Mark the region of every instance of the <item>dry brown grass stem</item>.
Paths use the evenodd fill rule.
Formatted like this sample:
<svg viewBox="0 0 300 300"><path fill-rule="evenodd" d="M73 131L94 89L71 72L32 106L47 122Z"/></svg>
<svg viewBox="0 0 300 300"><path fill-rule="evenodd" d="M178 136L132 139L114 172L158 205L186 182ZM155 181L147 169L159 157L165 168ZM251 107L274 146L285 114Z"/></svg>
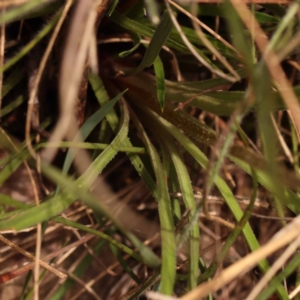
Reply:
<svg viewBox="0 0 300 300"><path fill-rule="evenodd" d="M300 217L298 216L290 223L282 229L276 234L273 237L269 242L256 251L249 254L244 258L229 267L222 272L217 276L210 281L204 283L200 285L195 289L188 293L179 299L186 300L194 300L199 299L206 296L210 293L219 289L223 287L230 282L239 275L244 273L248 271L256 265L261 260L293 241L299 236L300 224Z"/></svg>
<svg viewBox="0 0 300 300"><path fill-rule="evenodd" d="M2 24L0 28L0 68L2 67L4 63L5 49L5 24ZM2 98L3 80L3 72L0 72L0 121L1 119L2 102ZM2 12L3 14L5 11L5 9L3 9Z"/></svg>
<svg viewBox="0 0 300 300"><path fill-rule="evenodd" d="M272 123L282 149L290 163L293 164L294 164L294 158L284 138L281 133L279 128L277 127L279 126L276 122L273 114L270 114Z"/></svg>
<svg viewBox="0 0 300 300"><path fill-rule="evenodd" d="M300 221L300 215L277 233L273 237L269 242L256 251L249 254L244 258L224 270L211 280L202 284L179 299L186 300L195 300L204 298L210 293L217 291L228 284L238 276L245 273L257 265L260 261L276 251L292 242L294 252L298 245L299 247L300 237L299 239ZM165 300L174 300L177 298L169 297L152 292L147 293L147 295L150 299ZM291 256L291 249L289 246L288 251L286 251L280 264L280 267L287 255ZM274 272L278 266L274 265L274 269L270 272Z"/></svg>
<svg viewBox="0 0 300 300"><path fill-rule="evenodd" d="M55 28L41 61L36 75L34 78L33 86L30 92L30 96L28 102L28 107L26 121L25 130L26 144L29 151L33 157L37 158L37 157L31 143L30 133L30 129L33 113L34 108L37 97L38 87L49 56L56 40L59 32L67 14L72 4L73 0L68 0L64 8L61 16ZM34 299L37 300L39 299L39 283L40 279L39 268L39 264L36 262L34 270ZM36 255L37 261L39 261L41 249L41 240L42 230L40 222L37 226L37 234L36 251ZM35 186L35 200L37 207L39 204L39 200L37 192ZM36 185L33 179L29 168L30 179L33 185Z"/></svg>
<svg viewBox="0 0 300 300"><path fill-rule="evenodd" d="M97 9L96 2L92 0L82 0L77 2L77 5L70 25L70 29L67 37L66 46L63 54L60 72L59 92L60 98L60 115L54 131L49 140L51 142L56 141L60 141L68 135L70 140L72 139L68 132L72 127L74 128L73 132L79 132L74 118L75 114L75 103L83 73L85 63L87 58L92 36L94 33L94 28L97 17ZM54 148L44 149L43 157L46 161L51 162L57 153L57 149Z"/></svg>
<svg viewBox="0 0 300 300"><path fill-rule="evenodd" d="M274 79L278 85L278 90L282 97L286 105L287 109L289 109L291 113L292 119L295 125L295 129L298 137L298 141L300 141L300 116L299 118L300 107L296 96L280 64L280 61L278 57L272 49L268 48L269 43L266 35L253 15L248 8L246 4L241 2L238 0L231 0L232 4L238 13L240 17L251 34L263 56L271 75Z"/></svg>
<svg viewBox="0 0 300 300"><path fill-rule="evenodd" d="M220 53L208 39L203 32L201 28L197 22L196 21L197 10L197 6L196 4L191 6L192 13L196 17L192 19L193 26L199 38L202 42L205 47L222 63L224 67L226 67L231 74L238 80L242 79L240 77L224 56Z"/></svg>
<svg viewBox="0 0 300 300"><path fill-rule="evenodd" d="M260 281L253 289L246 299L247 300L255 300L259 294L268 283L276 274L276 273L285 263L289 258L291 256L296 252L298 247L299 247L300 241L300 236L294 240L288 247L284 252L275 262L265 275L263 277Z"/></svg>
<svg viewBox="0 0 300 300"><path fill-rule="evenodd" d="M39 272L40 268L40 264L39 264L41 252L41 245L42 227L41 223L37 224L36 245L35 257L34 278L34 300L38 300L39 298L39 284L40 276ZM25 159L24 164L24 165L27 171L29 177L33 192L35 203L37 207L40 204L39 201L38 189L37 184L34 179L29 166L26 160ZM8 141L16 152L16 154L19 150L18 148L12 140L9 135L7 135L5 131L1 129L3 135L5 135Z"/></svg>
<svg viewBox="0 0 300 300"><path fill-rule="evenodd" d="M197 60L205 67L209 70L214 74L229 81L230 82L235 82L239 80L239 76L237 79L235 76L231 76L219 70L214 68L200 55L192 44L188 39L181 28L181 27L176 19L176 18L168 1L169 0L165 0L165 3L171 19L173 24L176 29L182 40L186 46Z"/></svg>
<svg viewBox="0 0 300 300"><path fill-rule="evenodd" d="M2 235L0 235L0 241L4 243L19 253L35 262L37 260L35 256L19 247L7 239ZM67 276L67 275L54 268L48 264L41 260L38 260L38 263L43 267L61 279L65 279Z"/></svg>
<svg viewBox="0 0 300 300"><path fill-rule="evenodd" d="M170 4L190 18L192 21L197 23L198 24L207 31L218 40L220 41L226 46L234 51L238 53L236 49L216 32L213 30L211 28L201 21L196 17L183 8L175 2L171 0L167 0Z"/></svg>
<svg viewBox="0 0 300 300"><path fill-rule="evenodd" d="M226 41L219 35L214 31L202 22L196 17L197 12L196 11L196 6L194 5L191 6L192 13L190 13L174 2L170 0L168 0L170 4L171 4L190 18L193 24L195 30L199 38L207 49L211 51L211 52L228 70L237 80L240 80L240 77L230 64L228 62L224 56L218 51L208 39L203 32L201 28L202 27L212 34L217 40L219 40L225 45L236 52L237 53L236 49Z"/></svg>
<svg viewBox="0 0 300 300"><path fill-rule="evenodd" d="M62 12L62 14L54 30L43 56L38 68L29 97L28 104L26 121L25 130L26 144L29 151L34 158L37 156L32 146L30 137L31 123L35 101L37 98L38 89L40 81L48 59L55 42L60 31L62 25L71 6L74 0L68 0Z"/></svg>
<svg viewBox="0 0 300 300"><path fill-rule="evenodd" d="M289 299L293 299L294 297L300 293L300 285L298 285L289 295Z"/></svg>

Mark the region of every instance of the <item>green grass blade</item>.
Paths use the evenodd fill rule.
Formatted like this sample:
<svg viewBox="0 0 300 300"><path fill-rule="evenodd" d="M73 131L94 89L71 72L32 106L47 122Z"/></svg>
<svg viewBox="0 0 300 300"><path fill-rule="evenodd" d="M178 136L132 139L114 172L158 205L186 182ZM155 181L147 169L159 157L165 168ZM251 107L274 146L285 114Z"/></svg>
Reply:
<svg viewBox="0 0 300 300"><path fill-rule="evenodd" d="M167 147L175 167L182 196L186 208L190 213L190 222L192 222L191 227L189 234L189 238L188 242L189 246L189 266L188 281L190 290L197 286L198 269L199 249L199 242L200 236L199 231L198 222L194 222L192 217L196 214L196 206L191 180L188 173L187 169L179 152L175 145L171 141L169 137L166 134L160 135ZM162 134L162 129L159 133Z"/></svg>
<svg viewBox="0 0 300 300"><path fill-rule="evenodd" d="M139 156L135 154L128 154L128 156L134 166L136 170L150 190L153 195L157 195L157 188L155 183L143 162ZM100 105L104 105L108 100L109 102L109 97L105 89L101 80L98 76L91 75L89 79L92 87L98 100ZM115 132L117 128L116 125L118 122L118 118L116 113L112 109L106 117L111 128ZM132 147L132 144L128 138L124 142L123 147Z"/></svg>
<svg viewBox="0 0 300 300"><path fill-rule="evenodd" d="M300 253L297 253L284 267L284 269L271 280L270 281L265 289L257 296L256 300L264 300L271 299L272 294L276 291L277 287L281 284L283 280L288 278L300 265Z"/></svg>
<svg viewBox="0 0 300 300"><path fill-rule="evenodd" d="M208 163L208 159L207 158L194 143L190 140L173 125L155 113L147 109L148 114L163 126L164 126L173 137L178 140L181 145L185 148L187 152L191 154L198 163L205 169ZM243 213L240 207L231 191L223 179L219 175L214 182L222 195L226 203L230 209L235 219L238 221L243 217ZM258 242L248 222L243 229L243 233L248 244L250 249L253 251L260 247ZM264 272L268 269L268 265L266 260L262 260L259 265Z"/></svg>
<svg viewBox="0 0 300 300"><path fill-rule="evenodd" d="M157 96L161 110L163 111L164 107L165 99L165 82L164 69L163 64L161 60L158 56L154 62L154 69L156 77L157 92Z"/></svg>
<svg viewBox="0 0 300 300"><path fill-rule="evenodd" d="M162 255L161 278L161 285L160 292L167 295L172 295L175 282L176 268L176 252L175 229L173 221L173 217L165 174L164 166L162 164L159 155L148 137L144 129L135 116L133 115L133 119L141 135L146 148L147 148L156 177L157 183L157 199L161 227Z"/></svg>
<svg viewBox="0 0 300 300"><path fill-rule="evenodd" d="M172 23L170 19L169 14L165 11L159 24L153 36L144 56L142 61L135 72L135 73L139 73L146 68L152 65L155 61L158 56L161 49L169 35L172 29Z"/></svg>
<svg viewBox="0 0 300 300"><path fill-rule="evenodd" d="M2 98L3 98L22 80L23 76L22 72L21 72L17 69L13 71L4 82L2 88Z"/></svg>
<svg viewBox="0 0 300 300"><path fill-rule="evenodd" d="M5 24L3 23L8 23L12 21L18 20L20 17L20 15L23 15L39 7L44 1L42 0L32 0L27 3L23 5L16 7L12 9L7 12L3 13L3 11L0 15L0 25Z"/></svg>
<svg viewBox="0 0 300 300"><path fill-rule="evenodd" d="M4 72L14 65L41 41L54 27L59 19L61 15L61 11L55 14L55 15L50 21L25 47L12 58L5 63L1 68L0 66L0 73Z"/></svg>
<svg viewBox="0 0 300 300"><path fill-rule="evenodd" d="M46 143L41 143L37 145L36 149L37 149L48 147L67 148L78 148L85 149L100 150L104 150L110 145L108 144L99 143L79 142L50 142L44 142ZM145 148L139 147L122 146L119 150L121 152L132 153L141 154L145 154Z"/></svg>
<svg viewBox="0 0 300 300"><path fill-rule="evenodd" d="M0 223L0 228L12 228L19 230L32 226L36 224L50 219L60 213L78 198L80 198L84 201L86 201L88 205L93 206L96 201L91 196L87 190L89 188L89 184L85 190L81 185L84 183L87 184L93 182L118 151L118 147L122 146L123 141L127 136L129 119L128 116L124 118L123 126L120 131L108 148L103 151L94 162L92 166L76 181L71 180L66 176L62 174L53 167L47 165L43 165L42 172L48 177L67 191L67 194L63 193L40 205L40 206L31 208L16 216L8 220L2 221ZM95 207L99 210L99 205ZM0 176L3 177L2 171Z"/></svg>
<svg viewBox="0 0 300 300"><path fill-rule="evenodd" d="M111 19L116 23L125 28L129 30L137 33L140 35L148 37L153 37L153 36L157 31L147 24L146 25L142 23L135 20L133 20L115 12L111 15ZM183 53L190 54L190 50L185 46L181 40L180 36L177 33L175 39L169 37L165 42L165 45L173 49ZM202 51L197 48L194 49L202 56L204 60L210 64L214 69L218 69L211 61ZM197 40L199 41L198 37Z"/></svg>
<svg viewBox="0 0 300 300"><path fill-rule="evenodd" d="M13 111L23 103L24 103L24 97L25 96L21 95L7 105L1 109L0 114L2 118L8 114Z"/></svg>
<svg viewBox="0 0 300 300"><path fill-rule="evenodd" d="M96 126L97 126L106 115L113 107L117 102L124 94L126 90L121 93L115 97L98 110L92 115L87 119L80 129L80 132L75 136L74 140L85 140ZM73 156L70 150L69 150L67 154L64 162L63 169L62 169L64 174L68 174L67 173L71 165L73 158Z"/></svg>
<svg viewBox="0 0 300 300"><path fill-rule="evenodd" d="M125 58L125 57L130 55L131 54L136 50L137 50L141 43L141 39L139 35L133 32L131 32L131 37L133 38L134 46L130 49L119 53L119 55L121 58Z"/></svg>

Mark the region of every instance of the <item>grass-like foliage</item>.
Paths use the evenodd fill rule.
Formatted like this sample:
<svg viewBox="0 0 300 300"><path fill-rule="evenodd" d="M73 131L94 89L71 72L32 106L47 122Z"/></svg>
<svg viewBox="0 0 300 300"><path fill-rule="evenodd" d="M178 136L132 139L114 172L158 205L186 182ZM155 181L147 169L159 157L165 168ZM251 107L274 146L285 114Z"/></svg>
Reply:
<svg viewBox="0 0 300 300"><path fill-rule="evenodd" d="M292 299L298 295L300 257L297 251L300 244L300 186L298 148L300 140L300 67L299 2L226 0L222 1L166 1L148 0L143 1L1 0L0 5L0 235L1 244L0 299L187 299Z"/></svg>

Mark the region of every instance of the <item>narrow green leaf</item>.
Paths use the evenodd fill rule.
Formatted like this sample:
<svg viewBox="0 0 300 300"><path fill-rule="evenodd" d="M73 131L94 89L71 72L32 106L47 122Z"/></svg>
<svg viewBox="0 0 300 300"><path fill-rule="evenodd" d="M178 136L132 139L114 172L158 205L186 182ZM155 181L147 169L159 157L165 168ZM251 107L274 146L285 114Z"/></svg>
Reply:
<svg viewBox="0 0 300 300"><path fill-rule="evenodd" d="M191 290L197 286L198 269L199 249L200 236L198 222L195 222L192 218L196 213L196 205L193 190L188 172L184 162L178 150L174 144L166 134L162 135L163 131L162 128L159 132L164 142L168 149L175 167L178 179L183 200L185 204L186 210L190 211L190 223L191 221L190 227L188 243L189 251L189 265L188 278L189 290Z"/></svg>
<svg viewBox="0 0 300 300"><path fill-rule="evenodd" d="M170 123L155 113L147 109L146 111L149 116L157 122L159 122L174 138L178 140L181 145L185 148L187 152L191 154L198 163L205 169L208 163L208 159L193 142L184 135L180 130ZM241 209L232 192L223 179L219 176L216 177L215 183L220 192L231 211L235 219L238 221L242 218L243 212ZM253 251L259 248L260 246L248 222L243 229L243 233L248 244L250 249ZM262 260L259 264L260 268L265 272L268 268L268 264L266 260Z"/></svg>
<svg viewBox="0 0 300 300"><path fill-rule="evenodd" d="M157 188L155 183L152 177L141 159L139 155L133 154L128 154L128 156L135 168L138 173L144 181L153 195L157 195ZM101 80L98 76L91 75L89 80L98 100L100 105L104 105L109 99L108 95L105 89ZM114 132L117 130L118 118L116 113L112 109L106 116L110 126ZM124 142L123 147L132 147L132 144L128 138Z"/></svg>
<svg viewBox="0 0 300 300"><path fill-rule="evenodd" d="M159 35L159 32L150 26L132 19L128 18L125 16L115 12L111 15L111 19L116 23L125 28L129 30L137 33L140 35L150 37L154 37L155 34ZM173 49L183 53L190 54L190 50L185 46L177 32L175 39L168 37L165 42L165 45ZM202 51L197 48L194 49L202 56L205 61L211 65L214 69L218 69L206 55ZM155 57L151 53L152 59L152 64L157 55ZM159 47L155 47L157 51ZM198 37L196 41L199 41Z"/></svg>
<svg viewBox="0 0 300 300"><path fill-rule="evenodd" d="M154 62L154 69L156 77L157 92L157 96L161 110L163 111L164 107L165 97L165 82L164 69L163 64L159 56L158 56Z"/></svg>
<svg viewBox="0 0 300 300"><path fill-rule="evenodd" d="M113 107L119 99L123 96L126 91L126 90L119 94L111 100L98 110L86 120L80 129L80 132L75 136L74 141L78 140L85 140L96 126L97 126L106 115ZM70 150L67 153L62 170L64 174L67 174L72 162L74 153L72 154Z"/></svg>
<svg viewBox="0 0 300 300"><path fill-rule="evenodd" d="M60 143L52 142L54 143L44 142L46 143L41 143L37 145L36 149L44 148L47 147L68 148L78 148L85 149L100 150L104 150L110 145L108 144L97 143L81 142L58 142ZM123 146L120 148L120 152L134 153L141 154L145 154L145 148L137 147L130 147Z"/></svg>
<svg viewBox="0 0 300 300"><path fill-rule="evenodd" d="M2 88L2 98L4 98L9 92L10 91L21 81L23 77L23 74L18 68L12 72L4 82Z"/></svg>
<svg viewBox="0 0 300 300"><path fill-rule="evenodd" d="M2 117L8 114L14 110L18 107L23 103L24 103L24 97L25 96L21 95L7 105L1 109L0 113L1 117Z"/></svg>
<svg viewBox="0 0 300 300"><path fill-rule="evenodd" d="M9 23L15 21L42 16L42 15L54 13L62 6L60 1L53 1L35 0L31 0L24 4L10 9L9 11L5 11L4 13L0 13L0 25L4 24L5 23Z"/></svg>
<svg viewBox="0 0 300 300"><path fill-rule="evenodd" d="M54 182L56 183L64 189L63 193L56 196L50 200L40 205L40 206L31 208L8 220L0 221L0 229L8 228L12 229L19 230L32 226L36 224L50 219L60 213L77 199L80 198L93 208L99 209L99 205L96 205L97 201L92 197L88 191L89 185L86 188L82 187L82 184L92 183L98 175L116 154L123 141L127 137L129 117L124 119L123 125L118 134L112 142L109 147L104 150L93 163L93 164L76 182L58 171L54 167L47 165L42 165L42 172Z"/></svg>
<svg viewBox="0 0 300 300"><path fill-rule="evenodd" d="M161 49L169 35L173 26L168 13L169 12L165 11L159 24L153 36L144 56L142 61L135 71L135 73L139 73L140 72L146 68L152 65L158 56Z"/></svg>
<svg viewBox="0 0 300 300"><path fill-rule="evenodd" d="M274 277L270 281L264 290L257 296L256 300L264 300L271 299L272 294L276 291L277 287L282 284L283 280L288 278L291 274L299 268L300 264L300 253L296 253L294 257L292 257L290 261L286 264L281 272Z"/></svg>
<svg viewBox="0 0 300 300"><path fill-rule="evenodd" d="M1 67L0 68L0 73L5 71L7 70L16 63L23 57L33 48L53 29L60 17L61 13L61 11L55 14L55 15L45 27L26 45L25 46L20 52L15 55L9 60Z"/></svg>
<svg viewBox="0 0 300 300"><path fill-rule="evenodd" d="M134 45L131 49L124 51L119 53L119 55L121 58L125 58L127 56L131 54L139 47L141 43L141 39L139 35L133 32L131 32L131 35L133 39Z"/></svg>
<svg viewBox="0 0 300 300"><path fill-rule="evenodd" d="M159 156L155 148L151 142L147 134L137 118L133 113L132 118L136 125L141 135L146 148L147 148L155 174L157 181L157 199L161 227L162 255L161 278L161 287L160 292L167 295L172 295L176 274L176 250L175 229L173 221L173 217L165 174L164 166L162 164Z"/></svg>

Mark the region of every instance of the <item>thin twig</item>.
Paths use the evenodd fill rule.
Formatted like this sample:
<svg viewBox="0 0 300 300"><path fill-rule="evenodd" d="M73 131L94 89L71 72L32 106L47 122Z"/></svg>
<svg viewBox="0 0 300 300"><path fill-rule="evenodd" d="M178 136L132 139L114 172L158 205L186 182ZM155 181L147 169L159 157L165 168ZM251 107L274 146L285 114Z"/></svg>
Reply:
<svg viewBox="0 0 300 300"><path fill-rule="evenodd" d="M300 242L300 236L294 241L293 241L280 257L276 259L275 263L272 266L259 282L253 289L246 299L247 300L255 300L256 298L262 290L273 277L279 269L283 266L290 256L292 256L295 252L299 246Z"/></svg>
<svg viewBox="0 0 300 300"><path fill-rule="evenodd" d="M24 256L34 261L36 261L36 257L35 256L19 247L7 239L2 235L0 233L0 241L1 241L12 248L13 249ZM41 260L38 260L38 263L43 267L61 279L63 279L67 277L67 275L52 267L48 264Z"/></svg>
<svg viewBox="0 0 300 300"><path fill-rule="evenodd" d="M33 110L35 105L35 101L37 97L38 89L40 81L48 59L55 42L59 33L63 23L72 4L74 0L68 0L64 8L56 26L51 37L44 54L40 63L30 92L30 96L28 102L27 114L26 121L25 130L26 144L29 151L32 156L36 158L36 153L32 146L31 142L30 133L32 118Z"/></svg>
<svg viewBox="0 0 300 300"><path fill-rule="evenodd" d="M176 18L168 1L169 0L165 0L165 4L168 10L171 19L175 27L183 41L186 46L194 56L201 64L207 68L214 74L218 75L218 76L227 80L231 82L236 82L237 80L236 78L226 74L218 69L214 69L206 60L201 57L194 47L190 42L182 30L179 24L176 19Z"/></svg>

